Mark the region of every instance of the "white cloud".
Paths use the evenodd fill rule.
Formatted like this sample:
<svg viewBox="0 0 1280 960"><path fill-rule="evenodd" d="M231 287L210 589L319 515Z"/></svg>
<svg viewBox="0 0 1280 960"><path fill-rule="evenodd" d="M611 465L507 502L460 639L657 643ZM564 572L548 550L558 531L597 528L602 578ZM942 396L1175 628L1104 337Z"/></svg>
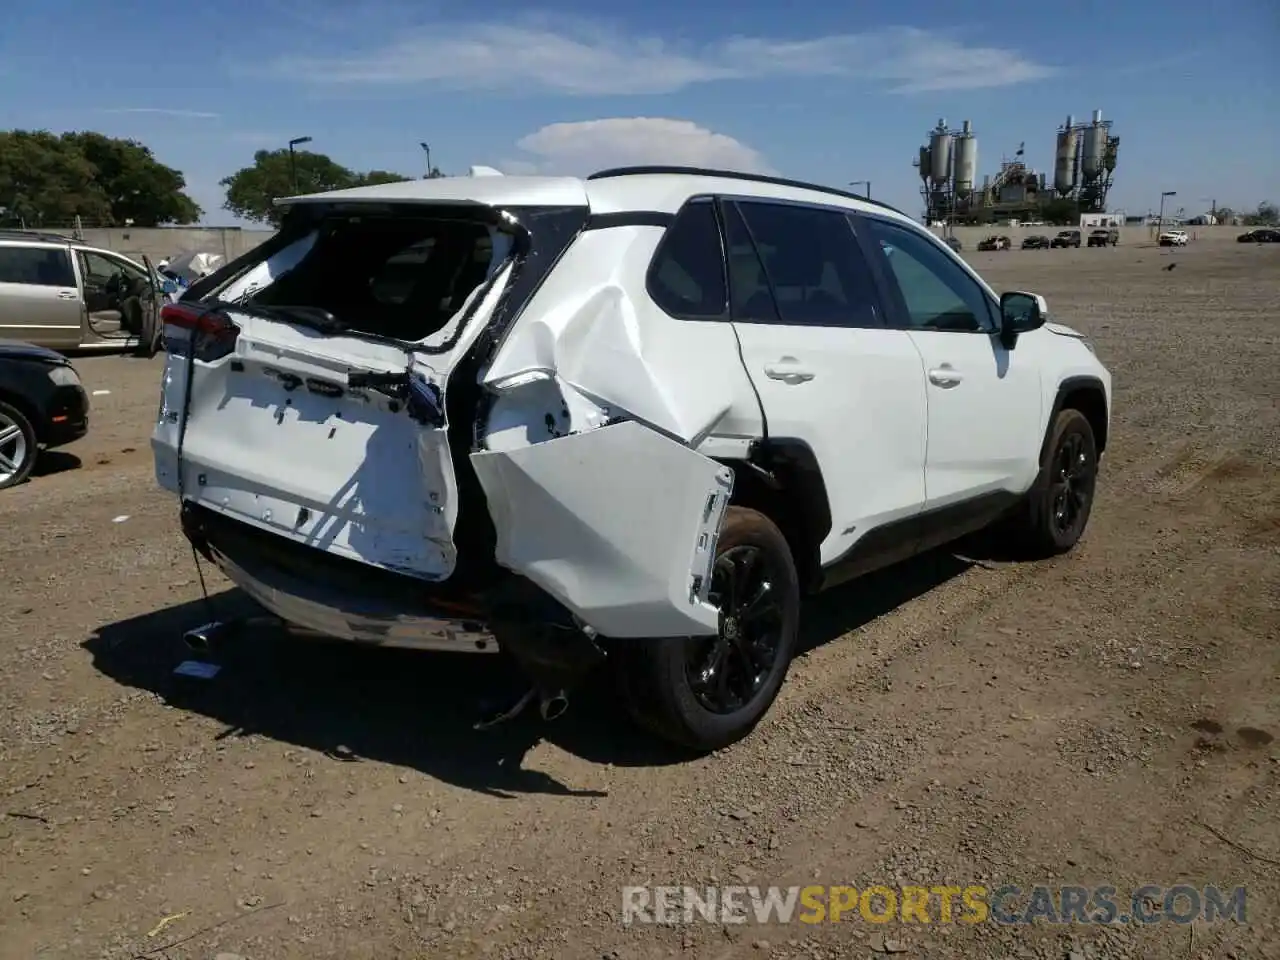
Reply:
<svg viewBox="0 0 1280 960"><path fill-rule="evenodd" d="M1050 76L1056 69L1033 61L1011 49L969 44L946 34L910 27L895 27L802 40L787 40L733 36L698 46L674 43L657 36L627 37L598 25L559 29L544 24L440 23L363 52L326 57L300 56L280 58L269 67L274 74L310 83L337 85L442 85L454 88L524 91L539 89L574 95L663 94L703 82L790 77L844 78L876 82L897 93L999 87Z"/></svg>
<svg viewBox="0 0 1280 960"><path fill-rule="evenodd" d="M131 107L129 108L118 108L104 109L99 112L110 114L150 114L184 118L207 119L215 119L220 117L220 113L193 110L149 107Z"/></svg>
<svg viewBox="0 0 1280 960"><path fill-rule="evenodd" d="M712 131L688 120L642 117L615 117L588 121L555 123L543 127L518 141L517 147L538 159L534 162L516 159L498 164L507 174L538 173L581 175L616 166L655 164L685 165L759 173L774 173L761 153L732 137Z"/></svg>

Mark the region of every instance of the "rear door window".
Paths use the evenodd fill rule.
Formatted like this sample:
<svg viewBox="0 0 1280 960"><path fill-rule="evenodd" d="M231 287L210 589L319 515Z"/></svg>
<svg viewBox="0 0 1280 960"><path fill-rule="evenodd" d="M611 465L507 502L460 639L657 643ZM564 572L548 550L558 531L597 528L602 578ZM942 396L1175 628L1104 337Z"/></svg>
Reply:
<svg viewBox="0 0 1280 960"><path fill-rule="evenodd" d="M0 283L7 283L66 288L75 288L76 284L68 252L63 248L41 247L0 246Z"/></svg>
<svg viewBox="0 0 1280 960"><path fill-rule="evenodd" d="M730 263L733 274L735 320L781 323L785 325L870 328L880 327L875 284L847 217L842 211L799 205L740 200L726 206L726 228L730 238ZM766 304L766 297L771 295L773 304Z"/></svg>

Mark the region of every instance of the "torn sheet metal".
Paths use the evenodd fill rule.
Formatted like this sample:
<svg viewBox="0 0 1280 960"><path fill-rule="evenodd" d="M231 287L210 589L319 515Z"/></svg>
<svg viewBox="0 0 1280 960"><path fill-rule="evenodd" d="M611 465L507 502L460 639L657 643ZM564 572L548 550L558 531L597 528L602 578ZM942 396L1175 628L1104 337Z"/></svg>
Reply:
<svg viewBox="0 0 1280 960"><path fill-rule="evenodd" d="M647 266L663 231L654 227L624 227L590 231L581 235L524 310L521 319L485 374L484 384L498 394L515 390L539 378L557 377L612 414L625 414L694 446L723 419L737 396L750 394L730 324L712 321L692 322L671 318L645 297L632 298L626 291L644 289ZM586 277L600 278L599 283L584 285Z"/></svg>
<svg viewBox="0 0 1280 960"><path fill-rule="evenodd" d="M731 470L632 420L519 448L475 453L470 458L484 489L497 534L496 559L503 566L530 579L602 635L617 638L710 635L718 630L718 611L707 600L716 539L733 488Z"/></svg>

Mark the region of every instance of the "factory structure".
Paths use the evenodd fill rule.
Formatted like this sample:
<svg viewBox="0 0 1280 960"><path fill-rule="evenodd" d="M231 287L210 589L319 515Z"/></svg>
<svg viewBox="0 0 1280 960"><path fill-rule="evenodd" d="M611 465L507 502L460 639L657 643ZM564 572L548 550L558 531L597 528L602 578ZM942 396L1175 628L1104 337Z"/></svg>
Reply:
<svg viewBox="0 0 1280 960"><path fill-rule="evenodd" d="M1013 158L1001 161L998 171L977 182L978 144L969 120L965 120L960 130L951 130L941 118L914 162L921 179L926 223L942 222L977 224L1008 220L1043 221L1046 206L1055 201L1069 201L1078 215L1107 213L1106 203L1116 164L1119 138L1111 135L1111 121L1103 120L1101 110L1095 110L1089 123L1077 123L1071 115L1057 133L1052 173L1036 171L1024 160L1024 147L1020 145Z"/></svg>

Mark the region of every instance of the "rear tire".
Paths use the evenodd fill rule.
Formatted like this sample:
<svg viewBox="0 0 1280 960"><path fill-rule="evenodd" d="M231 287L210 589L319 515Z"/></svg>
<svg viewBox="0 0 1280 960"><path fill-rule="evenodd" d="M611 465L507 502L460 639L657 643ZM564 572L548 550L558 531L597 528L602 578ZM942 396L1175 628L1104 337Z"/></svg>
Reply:
<svg viewBox="0 0 1280 960"><path fill-rule="evenodd" d="M751 732L775 700L794 656L798 632L800 592L797 574L788 542L773 521L758 511L731 505L718 538L711 596L721 610L720 633L713 637L637 639L614 641L614 654L622 696L630 714L643 727L672 743L701 752L710 752L736 742Z"/></svg>
<svg viewBox="0 0 1280 960"><path fill-rule="evenodd" d="M1041 559L1066 553L1074 547L1083 534L1090 516L1096 488L1098 461L1095 435L1087 418L1077 409L1065 409L1058 413L1051 426L1049 439L1042 456L1039 473L1021 508L1007 522L1006 530L1019 553L1030 559Z"/></svg>
<svg viewBox="0 0 1280 960"><path fill-rule="evenodd" d="M39 453L36 434L32 424L23 413L7 403L0 402L0 489L16 486L28 480Z"/></svg>

